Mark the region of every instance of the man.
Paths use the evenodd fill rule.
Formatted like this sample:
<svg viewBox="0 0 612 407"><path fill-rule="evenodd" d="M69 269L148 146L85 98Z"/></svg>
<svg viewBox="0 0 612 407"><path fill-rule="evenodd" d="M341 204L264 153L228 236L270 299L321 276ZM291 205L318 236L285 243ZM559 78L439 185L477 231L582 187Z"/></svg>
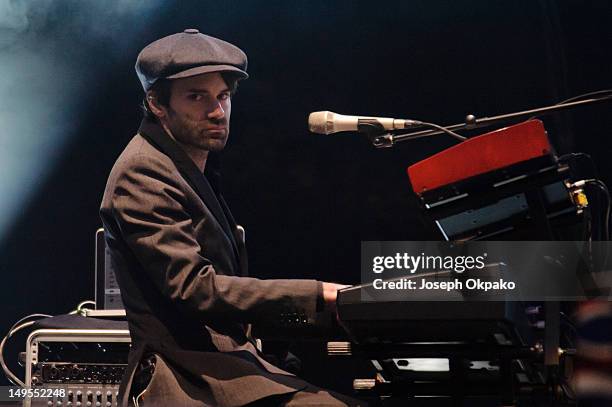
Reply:
<svg viewBox="0 0 612 407"><path fill-rule="evenodd" d="M247 277L247 264L245 247L235 222L218 188L218 174L214 154L222 150L228 139L232 96L239 80L246 78L246 56L238 47L189 29L153 42L142 50L137 59L136 70L145 91L146 114L138 132L119 157L109 176L101 207L101 216L106 232L106 240L121 289L132 340L127 372L120 389L122 406L134 401L140 405L189 406L294 405L358 405L356 401L317 388L265 361L247 334L246 324L259 323L278 329L296 329L312 325L322 308L333 309L339 285L308 280L261 280Z"/></svg>

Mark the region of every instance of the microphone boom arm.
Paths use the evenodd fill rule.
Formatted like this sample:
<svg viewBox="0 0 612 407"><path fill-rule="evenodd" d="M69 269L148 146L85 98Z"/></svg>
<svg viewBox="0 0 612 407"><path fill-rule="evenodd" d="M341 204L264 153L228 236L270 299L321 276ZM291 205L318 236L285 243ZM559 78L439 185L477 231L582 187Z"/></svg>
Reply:
<svg viewBox="0 0 612 407"><path fill-rule="evenodd" d="M604 96L575 101L522 111L490 117L477 118L473 115L466 116L466 121L463 123L445 126L441 129L431 129L399 134L388 133L371 138L372 144L378 148L384 148L391 147L400 142L456 131L466 129L470 130L499 124L515 119L553 113L554 112L581 106L602 102L612 101L612 95L609 94Z"/></svg>

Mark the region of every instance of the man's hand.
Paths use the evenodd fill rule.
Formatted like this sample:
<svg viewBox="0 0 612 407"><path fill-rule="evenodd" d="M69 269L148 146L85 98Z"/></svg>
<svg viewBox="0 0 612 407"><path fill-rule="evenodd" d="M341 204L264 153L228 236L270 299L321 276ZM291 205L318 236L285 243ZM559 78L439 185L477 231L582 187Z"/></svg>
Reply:
<svg viewBox="0 0 612 407"><path fill-rule="evenodd" d="M327 309L334 312L336 311L336 307L337 291L351 286L347 285L343 285L334 283L323 282L323 296L325 303Z"/></svg>

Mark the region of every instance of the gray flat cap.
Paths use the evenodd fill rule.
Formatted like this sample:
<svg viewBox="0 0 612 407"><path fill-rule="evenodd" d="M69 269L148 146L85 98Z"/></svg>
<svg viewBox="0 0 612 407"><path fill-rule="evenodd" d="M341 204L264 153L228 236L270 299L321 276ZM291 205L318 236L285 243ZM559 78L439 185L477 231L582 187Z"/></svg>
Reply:
<svg viewBox="0 0 612 407"><path fill-rule="evenodd" d="M247 62L246 54L239 48L225 41L201 33L196 29L187 29L183 32L171 35L155 41L145 47L138 56L135 67L137 74L145 92L160 78L175 79L213 72L235 72L239 78L245 79L249 76L246 72Z"/></svg>

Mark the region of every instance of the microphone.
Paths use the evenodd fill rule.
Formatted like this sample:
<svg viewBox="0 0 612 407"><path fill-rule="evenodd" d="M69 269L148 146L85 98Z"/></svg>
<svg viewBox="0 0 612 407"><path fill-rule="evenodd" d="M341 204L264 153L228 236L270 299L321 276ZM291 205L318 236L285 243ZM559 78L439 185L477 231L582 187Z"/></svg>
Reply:
<svg viewBox="0 0 612 407"><path fill-rule="evenodd" d="M414 120L410 120L376 117L356 116L342 115L327 111L311 112L308 118L309 130L314 133L326 135L346 131L359 131L361 126L374 126L388 131L406 129L421 124L421 122Z"/></svg>

